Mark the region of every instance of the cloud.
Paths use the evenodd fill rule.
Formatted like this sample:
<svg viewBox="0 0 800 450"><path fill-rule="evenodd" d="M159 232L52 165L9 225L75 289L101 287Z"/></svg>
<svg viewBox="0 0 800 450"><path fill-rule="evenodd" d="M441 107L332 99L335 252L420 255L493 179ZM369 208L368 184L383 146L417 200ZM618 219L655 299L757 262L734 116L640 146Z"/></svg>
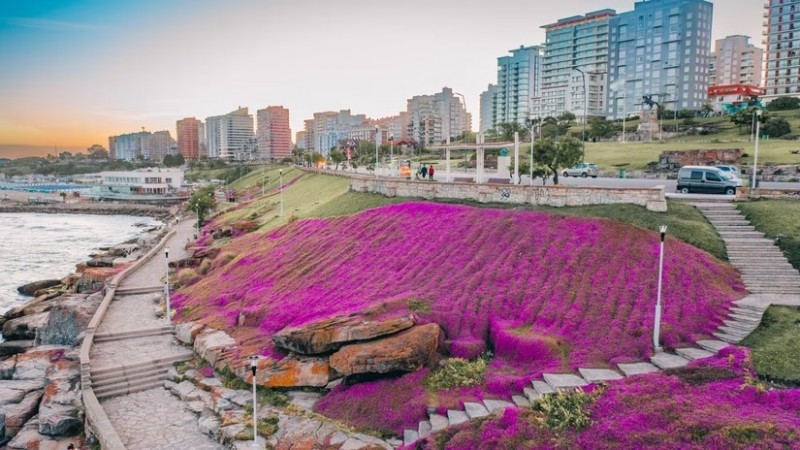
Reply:
<svg viewBox="0 0 800 450"><path fill-rule="evenodd" d="M106 27L99 25L76 22L64 21L48 19L24 18L12 17L2 18L2 21L9 25L24 28L40 30L57 31L95 31L107 29Z"/></svg>

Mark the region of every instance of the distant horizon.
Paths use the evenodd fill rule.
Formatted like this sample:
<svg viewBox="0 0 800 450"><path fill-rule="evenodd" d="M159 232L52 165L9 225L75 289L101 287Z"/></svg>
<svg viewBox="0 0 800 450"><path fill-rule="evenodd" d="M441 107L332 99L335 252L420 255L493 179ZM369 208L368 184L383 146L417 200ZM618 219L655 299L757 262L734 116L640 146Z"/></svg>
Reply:
<svg viewBox="0 0 800 450"><path fill-rule="evenodd" d="M540 45L546 36L541 26L563 18L611 7L619 13L633 10L635 0L607 0L601 5L591 0L564 0L544 8L522 0L500 0L492 4L476 0L430 2L410 0L401 4L379 4L366 0L343 0L334 4L310 0L276 1L232 0L223 5L209 0L175 0L166 4L157 0L107 2L100 0L43 0L35 2L3 2L0 6L0 38L7 45L0 47L0 99L0 157L45 156L56 148L79 151L95 144L108 146L108 136L140 131L168 130L175 138L175 122L188 116L200 119L229 112L244 105L252 112L274 104L289 108L293 139L314 112L345 110L372 118L392 116L406 110L406 100L414 96L436 93L446 86L465 95L474 131L480 122L479 94L496 81L497 58L522 45ZM750 0L715 1L713 39L744 34L760 47L763 3Z"/></svg>

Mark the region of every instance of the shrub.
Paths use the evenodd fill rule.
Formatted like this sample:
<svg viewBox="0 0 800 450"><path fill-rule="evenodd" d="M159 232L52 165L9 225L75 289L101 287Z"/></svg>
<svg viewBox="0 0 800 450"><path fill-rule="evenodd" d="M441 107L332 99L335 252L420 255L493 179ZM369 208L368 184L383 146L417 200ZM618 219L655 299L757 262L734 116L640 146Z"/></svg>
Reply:
<svg viewBox="0 0 800 450"><path fill-rule="evenodd" d="M773 111L780 111L789 110L800 109L800 98L791 97L787 97L779 97L771 101L767 106L768 110Z"/></svg>
<svg viewBox="0 0 800 450"><path fill-rule="evenodd" d="M483 382L491 355L485 355L473 361L469 361L461 358L453 358L448 360L438 369L433 372L424 380L424 384L427 389L432 391L479 385Z"/></svg>
<svg viewBox="0 0 800 450"><path fill-rule="evenodd" d="M262 418L257 421L257 430L258 434L266 438L272 436L278 429L279 417L275 414L270 414L269 416Z"/></svg>
<svg viewBox="0 0 800 450"><path fill-rule="evenodd" d="M589 407L596 397L596 394L590 394L577 389L573 391L559 391L554 394L547 395L541 398L533 406L534 411L542 413L543 417L540 422L547 428L553 430L561 430L570 429L579 430L588 427L592 422Z"/></svg>
<svg viewBox="0 0 800 450"><path fill-rule="evenodd" d="M779 118L770 118L767 122L762 128L763 135L767 135L772 138L777 138L785 135L791 133L791 127L789 123L786 119L778 117Z"/></svg>

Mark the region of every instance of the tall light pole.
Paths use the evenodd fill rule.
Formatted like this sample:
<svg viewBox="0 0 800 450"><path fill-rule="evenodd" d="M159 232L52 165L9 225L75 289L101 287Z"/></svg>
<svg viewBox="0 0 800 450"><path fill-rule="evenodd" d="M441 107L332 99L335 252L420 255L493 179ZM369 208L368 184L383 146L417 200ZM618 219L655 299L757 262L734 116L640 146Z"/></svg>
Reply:
<svg viewBox="0 0 800 450"><path fill-rule="evenodd" d="M390 176L394 176L394 172L393 167L394 169L393 154L393 134L389 134L388 138L390 145Z"/></svg>
<svg viewBox="0 0 800 450"><path fill-rule="evenodd" d="M376 178L378 177L378 163L379 137L380 129L377 125L375 128L375 161L374 170Z"/></svg>
<svg viewBox="0 0 800 450"><path fill-rule="evenodd" d="M457 95L461 97L463 104L464 112L466 112L466 102L465 97L464 95L460 93L454 92L454 95ZM466 123L465 124L466 126ZM466 136L465 137L466 139Z"/></svg>
<svg viewBox="0 0 800 450"><path fill-rule="evenodd" d="M257 364L259 359L259 355L251 355L247 358L250 362L250 366L252 375L253 401L253 449L258 449L257 440L257 407L256 384L256 378Z"/></svg>
<svg viewBox="0 0 800 450"><path fill-rule="evenodd" d="M535 124L534 120L531 120L531 138L530 161L530 170L529 168L530 176L530 185L533 185L534 160L534 156L535 134Z"/></svg>
<svg viewBox="0 0 800 450"><path fill-rule="evenodd" d="M667 225L660 225L660 242L659 269L658 277L657 302L655 312L655 319L653 337L654 348L656 352L662 351L660 344L660 328L662 308L661 302L662 290L663 263L664 249L664 242L667 229Z"/></svg>
<svg viewBox="0 0 800 450"><path fill-rule="evenodd" d="M283 196L282 191L283 193L282 173L282 169L279 170L280 184L280 216L282 217L284 214L284 205Z"/></svg>
<svg viewBox="0 0 800 450"><path fill-rule="evenodd" d="M754 159L751 189L757 189L757 170L758 154L759 146L760 124L760 119L762 115L762 111L759 109L755 109L756 117L756 123L755 140Z"/></svg>
<svg viewBox="0 0 800 450"><path fill-rule="evenodd" d="M166 309L166 313L167 321L171 326L171 307L169 287L169 248L165 248L165 282L164 286Z"/></svg>
<svg viewBox="0 0 800 450"><path fill-rule="evenodd" d="M196 235L195 239L198 239L200 236L200 207L199 203L196 203L196 207L195 207L197 215L196 231Z"/></svg>
<svg viewBox="0 0 800 450"><path fill-rule="evenodd" d="M262 174L262 190L261 188L262 193L262 197L264 197L265 193L266 175L266 169L264 169L264 171Z"/></svg>
<svg viewBox="0 0 800 450"><path fill-rule="evenodd" d="M587 119L588 101L588 97L586 81L585 72L581 69L573 65L573 70L578 71L582 76L584 104L583 113L583 119L582 142L582 151L581 162L585 161L585 153L586 131Z"/></svg>

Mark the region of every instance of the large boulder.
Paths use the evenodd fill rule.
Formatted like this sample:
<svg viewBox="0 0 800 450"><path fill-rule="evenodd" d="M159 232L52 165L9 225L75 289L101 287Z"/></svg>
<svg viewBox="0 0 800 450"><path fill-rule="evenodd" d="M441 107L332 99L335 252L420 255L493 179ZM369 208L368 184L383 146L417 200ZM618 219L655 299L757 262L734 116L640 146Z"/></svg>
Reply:
<svg viewBox="0 0 800 450"><path fill-rule="evenodd" d="M196 336L193 347L198 354L216 368L218 367L217 363L228 359L228 354L238 347L236 340L223 331L207 328Z"/></svg>
<svg viewBox="0 0 800 450"><path fill-rule="evenodd" d="M38 336L40 344L49 345L67 345L71 346L76 344L78 335L85 329L102 301L104 295L100 292L92 295L76 294L62 296L54 307L50 309L47 322L39 330Z"/></svg>
<svg viewBox="0 0 800 450"><path fill-rule="evenodd" d="M34 340L14 340L16 341L0 342L0 359L4 358L20 353L24 352L32 348L34 344ZM2 379L1 375L0 379Z"/></svg>
<svg viewBox="0 0 800 450"><path fill-rule="evenodd" d="M32 296L39 290L43 289L47 289L61 284L61 280L53 279L49 279L34 282L26 284L17 288L18 292L23 295Z"/></svg>
<svg viewBox="0 0 800 450"><path fill-rule="evenodd" d="M4 314L4 318L8 320L15 319L26 315L30 315L47 311L55 304L53 300L62 294L61 292L54 292L38 296L23 304L10 309Z"/></svg>
<svg viewBox="0 0 800 450"><path fill-rule="evenodd" d="M196 338L205 328L206 325L195 322L188 322L175 325L175 330L176 338L181 342L188 345L193 345Z"/></svg>
<svg viewBox="0 0 800 450"><path fill-rule="evenodd" d="M341 374L347 376L356 374L373 373L383 374L399 371L412 372L422 367L434 359L439 343L441 331L437 324L426 324L383 339L344 346L330 357L330 363L332 368Z"/></svg>
<svg viewBox="0 0 800 450"><path fill-rule="evenodd" d="M40 400L43 394L42 391L32 391L25 395L25 397L18 403L8 405L4 408L5 412L4 416L3 424L5 428L5 439L12 438L20 431L27 421L37 413Z"/></svg>
<svg viewBox="0 0 800 450"><path fill-rule="evenodd" d="M41 450L62 450L67 448L70 444L74 444L76 448L83 448L83 439L79 437L55 438L40 434L38 430L40 423L38 417L35 416L27 422L23 428L7 445L8 450L28 450L32 449Z"/></svg>
<svg viewBox="0 0 800 450"><path fill-rule="evenodd" d="M46 378L47 382L39 409L38 426L38 432L44 435L53 436L77 436L83 431L83 414L82 407L79 362L63 359L56 362L46 371Z"/></svg>
<svg viewBox="0 0 800 450"><path fill-rule="evenodd" d="M310 416L298 414L288 414L284 412L267 408L260 408L260 414L275 414L278 418L278 424L277 431L267 439L267 443L276 450L339 448L344 449L362 449L367 450L392 449L393 447L381 439L363 434L346 431L332 423Z"/></svg>
<svg viewBox="0 0 800 450"><path fill-rule="evenodd" d="M15 319L9 320L3 325L3 337L7 340L28 340L36 338L36 331L47 323L49 312L45 312L36 314L19 317Z"/></svg>
<svg viewBox="0 0 800 450"><path fill-rule="evenodd" d="M379 321L370 321L358 316L352 317L338 317L299 327L293 327L285 328L273 336L273 342L279 347L302 354L319 354L337 350L345 344L351 342L369 340L388 335L410 328L415 324L412 316L405 316Z"/></svg>
<svg viewBox="0 0 800 450"><path fill-rule="evenodd" d="M61 360L63 356L69 349L68 347L52 346L38 346L24 353L16 355L16 364L12 379L19 380L39 380L44 381L47 371L54 362Z"/></svg>
<svg viewBox="0 0 800 450"><path fill-rule="evenodd" d="M256 375L256 384L271 387L325 387L336 375L330 368L327 358L304 356L292 354L278 361L268 358L259 359ZM249 361L245 361L240 366L237 374L248 382L252 384L252 376Z"/></svg>

